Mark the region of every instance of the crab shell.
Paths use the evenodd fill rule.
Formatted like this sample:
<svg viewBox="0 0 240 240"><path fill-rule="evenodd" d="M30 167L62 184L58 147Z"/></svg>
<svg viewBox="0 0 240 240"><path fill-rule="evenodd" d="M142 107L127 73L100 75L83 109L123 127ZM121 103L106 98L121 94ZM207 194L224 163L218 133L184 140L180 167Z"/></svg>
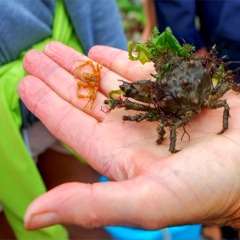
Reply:
<svg viewBox="0 0 240 240"><path fill-rule="evenodd" d="M164 111L176 114L179 116L184 115L188 111L199 112L212 89L213 89L212 77L208 69L204 68L200 60L192 60L188 61L182 61L177 65L173 66L171 70L164 75L162 79L159 79L154 83L156 86L152 88L151 97L156 109L160 108Z"/></svg>
<svg viewBox="0 0 240 240"><path fill-rule="evenodd" d="M124 97L129 97L142 102L147 103L152 103L157 111L158 109L167 113L172 113L176 116L180 117L186 113L184 112L191 111L198 112L201 110L202 106L213 86L211 75L209 71L203 67L201 60L189 60L187 61L182 61L177 65L173 65L171 71L165 73L163 77L154 81L146 80L142 80L132 83L128 83L124 82L120 85L120 89L124 92Z"/></svg>

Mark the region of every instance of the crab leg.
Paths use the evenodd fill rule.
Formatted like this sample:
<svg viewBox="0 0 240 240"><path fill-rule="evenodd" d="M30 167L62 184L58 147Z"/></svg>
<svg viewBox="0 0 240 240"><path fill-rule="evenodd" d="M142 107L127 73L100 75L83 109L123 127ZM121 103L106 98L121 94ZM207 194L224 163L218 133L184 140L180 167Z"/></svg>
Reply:
<svg viewBox="0 0 240 240"><path fill-rule="evenodd" d="M177 127L175 126L173 126L170 131L170 140L169 151L173 153L175 153L179 151L180 150L176 150L176 138L177 140L176 135L176 131Z"/></svg>
<svg viewBox="0 0 240 240"><path fill-rule="evenodd" d="M158 137L157 141L156 139L157 144L161 144L162 142L165 138L164 137L166 132L164 128L166 125L167 124L163 124L161 122L157 128Z"/></svg>
<svg viewBox="0 0 240 240"><path fill-rule="evenodd" d="M214 103L207 106L209 108L216 109L222 107L224 108L223 117L223 125L222 130L218 132L218 134L222 134L224 132L228 129L228 121L230 114L229 115L230 108L227 103L226 100L218 100L218 101Z"/></svg>
<svg viewBox="0 0 240 240"><path fill-rule="evenodd" d="M131 109L131 110L144 111L149 111L153 109L150 106L135 102L130 101L130 100L127 99L122 102L122 106L125 107L126 110Z"/></svg>
<svg viewBox="0 0 240 240"><path fill-rule="evenodd" d="M172 127L171 126L170 135L170 140L169 151L173 153L175 153L179 151L180 150L176 150L176 139L177 141L176 135L177 137L176 130L178 128L184 126L188 123L192 116L194 116L194 113L192 112L187 112L185 116L186 117L185 119L181 119L174 123ZM168 125L170 125L169 123Z"/></svg>
<svg viewBox="0 0 240 240"><path fill-rule="evenodd" d="M134 121L139 122L145 119L148 119L147 113L145 114L141 113L134 116L126 115L124 115L122 119L125 121Z"/></svg>

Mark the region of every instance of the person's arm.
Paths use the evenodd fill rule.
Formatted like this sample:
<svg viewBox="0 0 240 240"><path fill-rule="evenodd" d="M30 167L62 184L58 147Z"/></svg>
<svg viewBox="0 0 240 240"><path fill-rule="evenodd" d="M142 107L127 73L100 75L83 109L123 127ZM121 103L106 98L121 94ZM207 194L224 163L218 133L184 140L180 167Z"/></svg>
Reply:
<svg viewBox="0 0 240 240"><path fill-rule="evenodd" d="M118 79L124 79L130 81L145 79L153 72L153 67L149 64L142 65L138 62L129 61L127 52L108 47L98 46L91 49L88 57L103 64L102 77L98 94L93 109L84 108L87 100L79 99L76 95L77 88L73 73L74 68L82 61L87 61L87 57L60 43L53 42L48 44L43 53L36 51L31 51L25 56L24 66L29 75L22 80L19 86L19 94L26 105L47 127L53 135L66 144L84 158L93 168L114 182L90 184L76 183L69 183L58 187L38 198L29 207L25 216L25 228L34 229L59 223L73 223L88 227L94 227L104 225L131 225L151 229L163 228L169 226L198 223L209 224L229 225L233 227L240 227L240 178L239 174L240 160L239 130L240 122L240 96L230 91L224 96L230 107L230 114L229 129L221 135L215 134L222 127L222 109L210 110L206 109L186 126L186 131L191 135L191 140L185 139L176 143L183 146L182 151L172 155L168 150L168 140L159 145L155 144L157 123L149 122L132 123L122 121L123 111L114 111L108 114L102 110L104 100L108 97L109 91L118 88L119 83ZM178 135L184 133L179 128Z"/></svg>
<svg viewBox="0 0 240 240"><path fill-rule="evenodd" d="M145 21L144 30L142 34L142 42L147 42L148 39L152 37L152 29L157 26L156 11L155 7L154 0L143 0L142 2L144 10L145 18L146 19Z"/></svg>

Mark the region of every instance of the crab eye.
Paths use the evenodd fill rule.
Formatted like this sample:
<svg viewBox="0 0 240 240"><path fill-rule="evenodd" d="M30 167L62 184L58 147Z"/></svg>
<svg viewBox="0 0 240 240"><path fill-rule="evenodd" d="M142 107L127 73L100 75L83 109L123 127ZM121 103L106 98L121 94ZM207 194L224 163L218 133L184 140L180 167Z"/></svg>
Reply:
<svg viewBox="0 0 240 240"><path fill-rule="evenodd" d="M131 89L131 86L128 84L124 82L123 83L123 84L119 86L121 90L125 92Z"/></svg>
<svg viewBox="0 0 240 240"><path fill-rule="evenodd" d="M157 102L157 98L158 97L154 96L153 95L152 100L155 104Z"/></svg>

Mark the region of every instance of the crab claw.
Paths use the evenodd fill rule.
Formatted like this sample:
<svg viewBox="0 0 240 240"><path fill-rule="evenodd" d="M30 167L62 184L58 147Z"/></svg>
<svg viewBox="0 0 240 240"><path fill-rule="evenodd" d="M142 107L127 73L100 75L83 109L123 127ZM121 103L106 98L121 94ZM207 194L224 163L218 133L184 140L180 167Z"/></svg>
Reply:
<svg viewBox="0 0 240 240"><path fill-rule="evenodd" d="M123 97L130 97L136 100L147 103L151 103L151 96L152 82L149 80L141 80L136 82L130 83L120 80L123 82L122 85L119 86L120 88L124 93Z"/></svg>

